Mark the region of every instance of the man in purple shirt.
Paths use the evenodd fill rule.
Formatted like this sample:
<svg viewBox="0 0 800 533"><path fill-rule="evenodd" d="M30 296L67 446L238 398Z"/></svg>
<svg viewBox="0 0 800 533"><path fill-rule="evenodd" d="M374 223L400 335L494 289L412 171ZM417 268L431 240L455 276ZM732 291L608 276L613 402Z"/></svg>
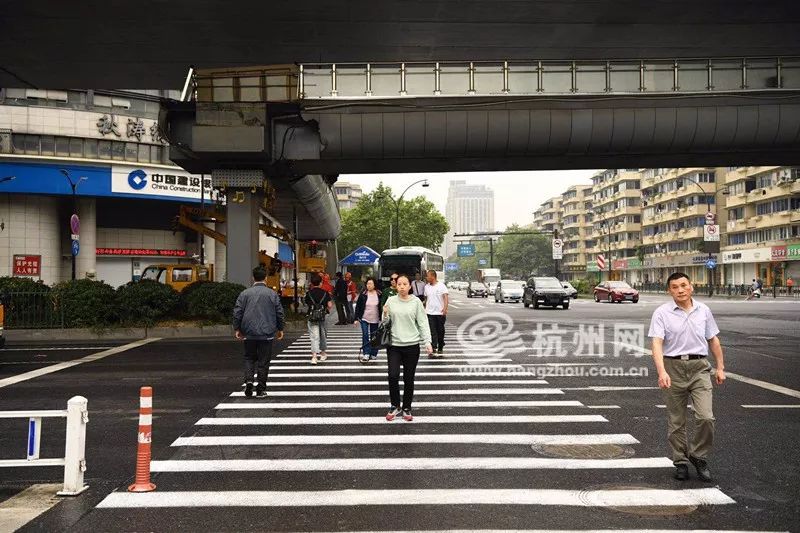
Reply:
<svg viewBox="0 0 800 533"><path fill-rule="evenodd" d="M707 461L713 442L715 421L712 409L712 371L717 384L721 385L725 379L722 347L718 338L719 329L708 306L692 299L693 287L687 275L677 271L667 278L667 289L674 302L661 305L654 311L648 335L652 340L652 354L658 374L658 385L664 390L668 417L668 440L672 450L672 459L676 467L675 478L679 480L688 480L690 461L695 467L699 478L706 482L712 480ZM687 402L690 396L695 414L695 429L691 442L687 447L687 432L686 428ZM716 363L715 371L708 360L709 347Z"/></svg>

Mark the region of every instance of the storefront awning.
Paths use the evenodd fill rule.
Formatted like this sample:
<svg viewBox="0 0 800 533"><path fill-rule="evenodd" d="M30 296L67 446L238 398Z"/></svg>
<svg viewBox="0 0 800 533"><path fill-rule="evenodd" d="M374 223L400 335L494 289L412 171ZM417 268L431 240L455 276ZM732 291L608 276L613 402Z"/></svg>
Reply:
<svg viewBox="0 0 800 533"><path fill-rule="evenodd" d="M360 246L339 262L339 265L344 266L372 266L376 260L380 258L380 254L366 246Z"/></svg>

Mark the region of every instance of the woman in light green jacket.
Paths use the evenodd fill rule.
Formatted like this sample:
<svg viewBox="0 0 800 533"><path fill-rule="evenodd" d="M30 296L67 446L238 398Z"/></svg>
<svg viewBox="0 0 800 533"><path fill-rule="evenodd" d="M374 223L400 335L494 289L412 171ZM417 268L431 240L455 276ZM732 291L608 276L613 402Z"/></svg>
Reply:
<svg viewBox="0 0 800 533"><path fill-rule="evenodd" d="M420 346L424 345L429 356L433 351L431 343L431 334L426 314L421 301L410 293L410 279L405 275L400 275L397 281L397 295L389 297L384 306L384 317L388 316L391 321L391 343L387 349L389 387L391 406L386 416L387 421L392 421L401 415L405 421L413 421L411 406L413 399L415 371L420 357ZM399 378L401 365L403 369L404 387L403 392L402 409L399 388Z"/></svg>

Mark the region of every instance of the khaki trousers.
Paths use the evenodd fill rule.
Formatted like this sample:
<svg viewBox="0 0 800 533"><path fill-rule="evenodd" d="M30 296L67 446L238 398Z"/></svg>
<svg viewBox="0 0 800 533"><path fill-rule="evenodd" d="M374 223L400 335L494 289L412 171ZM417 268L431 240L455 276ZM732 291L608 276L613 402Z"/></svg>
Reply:
<svg viewBox="0 0 800 533"><path fill-rule="evenodd" d="M671 380L671 387L664 392L668 421L668 439L672 452L673 464L685 464L689 462L689 457L707 459L713 444L715 427L715 420L712 410L712 400L711 365L707 358L688 360L673 359L664 357L665 369ZM695 426L691 442L687 447L687 430L686 426L687 403L690 396L695 415Z"/></svg>

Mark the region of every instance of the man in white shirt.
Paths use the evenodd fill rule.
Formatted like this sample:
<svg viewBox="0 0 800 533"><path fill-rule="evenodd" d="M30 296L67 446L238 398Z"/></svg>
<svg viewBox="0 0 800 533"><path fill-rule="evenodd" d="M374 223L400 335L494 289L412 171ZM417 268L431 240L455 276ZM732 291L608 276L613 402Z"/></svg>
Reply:
<svg viewBox="0 0 800 533"><path fill-rule="evenodd" d="M444 283L438 281L436 271L432 270L428 270L427 275L428 284L424 288L425 302L425 307L430 327L433 347L437 356L442 357L444 344L445 324L449 301L448 290Z"/></svg>
<svg viewBox="0 0 800 533"><path fill-rule="evenodd" d="M718 335L720 331L708 306L692 299L694 289L687 275L676 271L667 280L667 288L674 301L662 305L654 311L648 336L652 337L652 354L658 374L658 384L665 392L669 444L672 450L672 458L676 468L674 478L683 481L689 478L688 466L691 462L695 467L699 478L704 481L711 481L712 477L707 464L714 438L715 422L712 407L712 381L721 386L725 380L723 352ZM690 397L694 412L694 433L690 442L686 436L687 401ZM715 360L715 369L708 360L710 350Z"/></svg>

